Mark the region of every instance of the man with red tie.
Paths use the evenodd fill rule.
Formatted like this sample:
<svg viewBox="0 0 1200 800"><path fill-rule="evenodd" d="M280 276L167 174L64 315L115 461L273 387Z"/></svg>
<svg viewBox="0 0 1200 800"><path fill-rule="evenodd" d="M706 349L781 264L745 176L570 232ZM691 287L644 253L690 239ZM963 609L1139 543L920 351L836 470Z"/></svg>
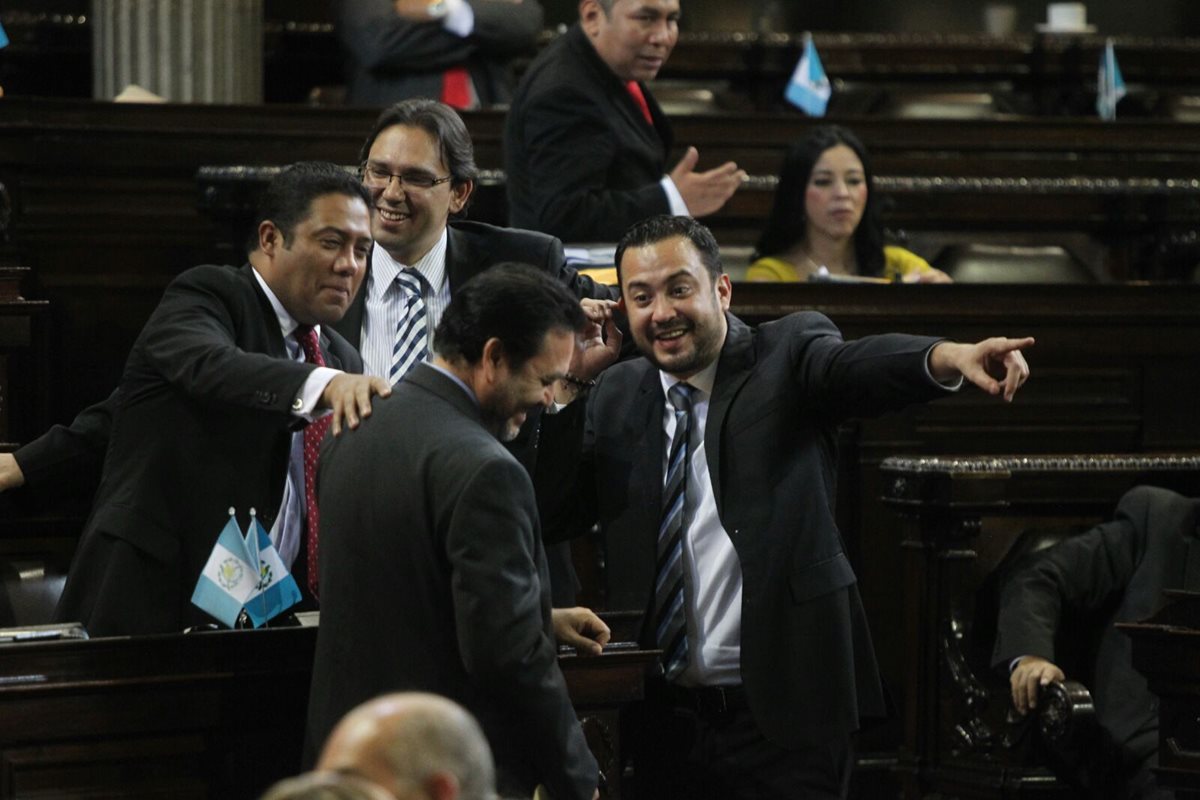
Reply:
<svg viewBox="0 0 1200 800"><path fill-rule="evenodd" d="M360 356L331 326L345 313L362 280L371 244L369 195L355 178L333 164L313 162L290 166L274 179L261 200L255 247L242 267L204 265L183 272L170 284L131 350L119 386L102 408L110 417L103 471L92 514L83 530L55 619L82 622L92 636L173 632L208 620L190 601L196 582L233 507L243 528L253 507L302 585L311 591L315 583L317 519L313 516L312 445L303 431L329 425L335 434L370 414L370 396L391 393L385 380L362 376ZM61 427L35 444L40 453L73 452L62 440L73 432ZM47 467L43 457L29 463Z"/></svg>
<svg viewBox="0 0 1200 800"><path fill-rule="evenodd" d="M545 232L569 242L615 242L631 225L652 215L668 214L702 217L721 209L746 176L732 161L707 171L695 171L699 153L691 146L668 175L664 170L673 135L667 118L644 83L656 77L678 38L679 0L581 0L580 22L543 51L530 67L518 87L505 126L505 153L510 225Z"/></svg>
<svg viewBox="0 0 1200 800"><path fill-rule="evenodd" d="M347 99L351 104L383 107L414 96L440 100L457 109L485 107L510 100L513 83L510 62L515 55L533 52L543 24L543 11L537 0L339 0L336 5L337 35L347 54Z"/></svg>

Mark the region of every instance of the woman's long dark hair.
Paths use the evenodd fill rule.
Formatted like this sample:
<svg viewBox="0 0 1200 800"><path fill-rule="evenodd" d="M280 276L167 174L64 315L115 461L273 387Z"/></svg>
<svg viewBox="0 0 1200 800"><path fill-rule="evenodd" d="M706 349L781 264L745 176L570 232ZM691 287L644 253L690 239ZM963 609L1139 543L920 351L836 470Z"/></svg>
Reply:
<svg viewBox="0 0 1200 800"><path fill-rule="evenodd" d="M821 126L812 130L808 136L790 147L782 165L773 205L767 224L756 246L756 257L779 256L804 238L806 229L805 194L814 166L824 151L842 144L852 149L862 163L868 195L862 218L853 235L855 254L859 274L866 276L881 276L884 268L883 228L873 184L873 174L865 148L856 136L847 129L837 126Z"/></svg>

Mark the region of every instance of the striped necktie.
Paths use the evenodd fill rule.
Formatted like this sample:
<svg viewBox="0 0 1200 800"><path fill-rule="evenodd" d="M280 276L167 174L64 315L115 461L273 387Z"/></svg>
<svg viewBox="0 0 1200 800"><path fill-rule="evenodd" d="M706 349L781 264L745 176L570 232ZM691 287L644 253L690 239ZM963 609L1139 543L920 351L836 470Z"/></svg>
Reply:
<svg viewBox="0 0 1200 800"><path fill-rule="evenodd" d="M682 560L684 522L694 387L681 381L668 390L668 399L675 412L675 428L669 453L663 491L662 515L658 534L654 618L657 644L662 651L666 679L673 680L685 669L688 659L687 627L684 606L684 574Z"/></svg>
<svg viewBox="0 0 1200 800"><path fill-rule="evenodd" d="M417 271L406 269L400 272L395 279L404 295L405 311L397 326L396 334L389 373L389 382L394 385L406 375L415 364L426 359L428 353L427 340L427 320L423 292L428 281Z"/></svg>

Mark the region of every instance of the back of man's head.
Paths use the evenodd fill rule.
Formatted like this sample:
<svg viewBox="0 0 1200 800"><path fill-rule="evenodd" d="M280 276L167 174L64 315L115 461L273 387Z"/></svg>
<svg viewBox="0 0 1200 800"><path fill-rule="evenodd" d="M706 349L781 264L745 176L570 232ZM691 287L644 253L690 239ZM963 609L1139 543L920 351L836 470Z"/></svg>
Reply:
<svg viewBox="0 0 1200 800"><path fill-rule="evenodd" d="M511 368L518 369L541 351L547 333L553 330L575 332L583 327L585 320L579 301L561 283L544 272L528 265L506 263L495 266L473 277L455 292L437 328L435 335L435 351L448 362L478 363L487 340L495 338L502 343Z"/></svg>
<svg viewBox="0 0 1200 800"><path fill-rule="evenodd" d="M329 194L339 194L361 200L368 209L372 206L369 192L353 174L329 162L309 161L295 163L286 167L273 178L260 197L254 226L247 243L247 252L252 252L259 247L258 229L263 221L271 221L282 233L285 245L290 246L292 234L297 224L307 218L314 199Z"/></svg>
<svg viewBox="0 0 1200 800"><path fill-rule="evenodd" d="M479 725L465 709L446 698L426 693L398 693L378 697L350 711L334 729L317 763L317 769L358 775L386 788L399 800L430 798L434 800L492 800L495 796L495 775L492 755Z"/></svg>

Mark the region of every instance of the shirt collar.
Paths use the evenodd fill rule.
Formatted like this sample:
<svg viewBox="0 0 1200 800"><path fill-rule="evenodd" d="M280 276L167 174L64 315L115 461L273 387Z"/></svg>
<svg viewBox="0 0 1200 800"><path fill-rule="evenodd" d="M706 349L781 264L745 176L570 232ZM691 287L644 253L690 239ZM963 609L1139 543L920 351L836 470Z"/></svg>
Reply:
<svg viewBox="0 0 1200 800"><path fill-rule="evenodd" d="M252 272L265 294L275 313L282 335L285 340L299 327L299 323L289 313L258 271L252 266ZM320 337L320 325L312 326Z"/></svg>
<svg viewBox="0 0 1200 800"><path fill-rule="evenodd" d="M711 363L699 372L688 378L686 382L707 395L711 396L715 382L715 377L719 359L714 359ZM659 374L665 396L670 388L680 381L675 377L660 370Z"/></svg>
<svg viewBox="0 0 1200 800"><path fill-rule="evenodd" d="M374 243L371 259L370 290L372 297L381 297L393 283L397 275L406 268L419 272L427 281L435 294L441 290L446 278L446 254L448 238L448 230L443 228L441 235L432 248L412 265L405 265L395 259L378 242Z"/></svg>

